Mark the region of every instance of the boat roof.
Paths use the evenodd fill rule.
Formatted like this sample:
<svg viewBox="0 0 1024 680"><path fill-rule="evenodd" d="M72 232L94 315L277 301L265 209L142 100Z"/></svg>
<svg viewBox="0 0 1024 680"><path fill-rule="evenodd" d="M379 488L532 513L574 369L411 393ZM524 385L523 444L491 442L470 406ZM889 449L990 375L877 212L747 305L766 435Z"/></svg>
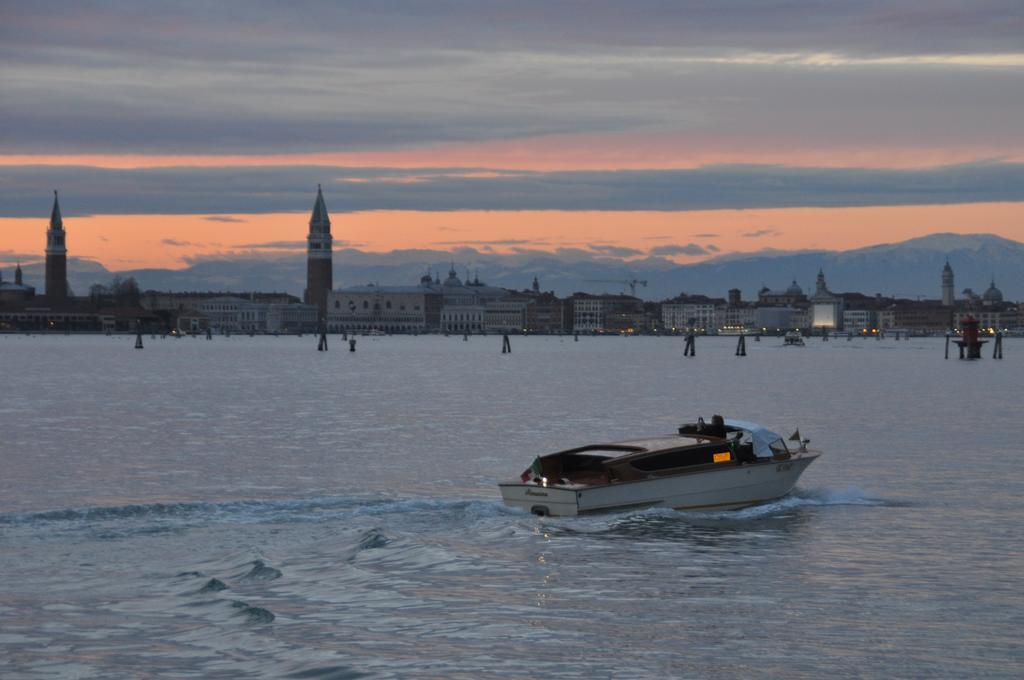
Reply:
<svg viewBox="0 0 1024 680"><path fill-rule="evenodd" d="M567 450L561 453L582 453L592 455L605 455L609 457L617 457L637 453L672 449L687 445L680 440L690 439L713 440L721 440L717 436L695 434L673 434L637 439L588 445ZM760 457L771 457L772 453L769 447L771 443L782 438L779 434L760 425L749 421L730 419L724 419L725 426L733 431L742 430L750 433L755 456Z"/></svg>
<svg viewBox="0 0 1024 680"><path fill-rule="evenodd" d="M764 457L771 456L769 445L775 441L783 438L779 434L759 424L748 421L732 419L725 419L725 426L749 431L752 437L755 455L759 457Z"/></svg>

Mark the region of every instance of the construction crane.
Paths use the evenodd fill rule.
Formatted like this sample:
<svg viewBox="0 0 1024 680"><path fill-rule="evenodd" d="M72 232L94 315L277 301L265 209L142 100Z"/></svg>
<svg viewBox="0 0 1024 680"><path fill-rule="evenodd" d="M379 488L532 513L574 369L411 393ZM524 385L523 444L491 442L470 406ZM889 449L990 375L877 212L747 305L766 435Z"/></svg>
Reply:
<svg viewBox="0 0 1024 680"><path fill-rule="evenodd" d="M631 296L636 297L636 286L639 285L646 287L648 283L647 280L641 280L633 278L634 279L618 280L585 280L588 282L615 283L624 285L629 287Z"/></svg>

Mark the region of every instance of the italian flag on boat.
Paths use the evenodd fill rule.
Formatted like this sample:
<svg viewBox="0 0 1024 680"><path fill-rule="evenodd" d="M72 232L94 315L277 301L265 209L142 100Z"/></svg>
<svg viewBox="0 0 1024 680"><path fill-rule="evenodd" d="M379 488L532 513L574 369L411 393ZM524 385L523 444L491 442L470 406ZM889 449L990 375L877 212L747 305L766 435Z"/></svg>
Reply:
<svg viewBox="0 0 1024 680"><path fill-rule="evenodd" d="M531 465L531 467L525 470L521 475L521 481L525 482L536 476L540 476L541 470L540 458L536 457Z"/></svg>

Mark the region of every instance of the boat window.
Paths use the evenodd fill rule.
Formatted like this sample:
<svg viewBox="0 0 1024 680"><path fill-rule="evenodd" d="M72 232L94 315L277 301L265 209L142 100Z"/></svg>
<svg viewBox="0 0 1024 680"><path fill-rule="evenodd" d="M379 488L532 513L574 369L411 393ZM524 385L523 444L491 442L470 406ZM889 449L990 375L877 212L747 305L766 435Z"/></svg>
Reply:
<svg viewBox="0 0 1024 680"><path fill-rule="evenodd" d="M720 443L672 450L644 457L631 461L631 465L640 470L651 472L695 465L703 465L716 463L715 454L725 454L725 460L733 460L729 450Z"/></svg>
<svg viewBox="0 0 1024 680"><path fill-rule="evenodd" d="M769 444L769 448L776 454L785 454L789 453L785 441L781 438L777 438Z"/></svg>

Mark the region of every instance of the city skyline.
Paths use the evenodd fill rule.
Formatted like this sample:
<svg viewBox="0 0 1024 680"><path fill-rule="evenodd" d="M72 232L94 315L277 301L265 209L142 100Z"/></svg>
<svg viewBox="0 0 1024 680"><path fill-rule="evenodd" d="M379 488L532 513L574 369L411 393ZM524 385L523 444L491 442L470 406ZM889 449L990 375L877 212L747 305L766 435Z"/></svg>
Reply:
<svg viewBox="0 0 1024 680"><path fill-rule="evenodd" d="M74 252L114 270L152 267L179 269L204 258L246 258L260 252L297 254L310 192L321 182L333 213L335 245L381 254L395 250L476 248L491 253L573 250L663 257L680 264L768 248L845 250L943 232L1024 238L1024 127L1021 123L1024 13L1015 3L985 2L960 11L954 3L860 3L854 7L740 4L732 6L589 3L583 5L436 3L428 9L336 3L153 6L141 14L130 3L3 5L5 120L0 160L5 180L0 186L0 260L7 264L39 250L38 225L50 191L60 189Z"/></svg>

